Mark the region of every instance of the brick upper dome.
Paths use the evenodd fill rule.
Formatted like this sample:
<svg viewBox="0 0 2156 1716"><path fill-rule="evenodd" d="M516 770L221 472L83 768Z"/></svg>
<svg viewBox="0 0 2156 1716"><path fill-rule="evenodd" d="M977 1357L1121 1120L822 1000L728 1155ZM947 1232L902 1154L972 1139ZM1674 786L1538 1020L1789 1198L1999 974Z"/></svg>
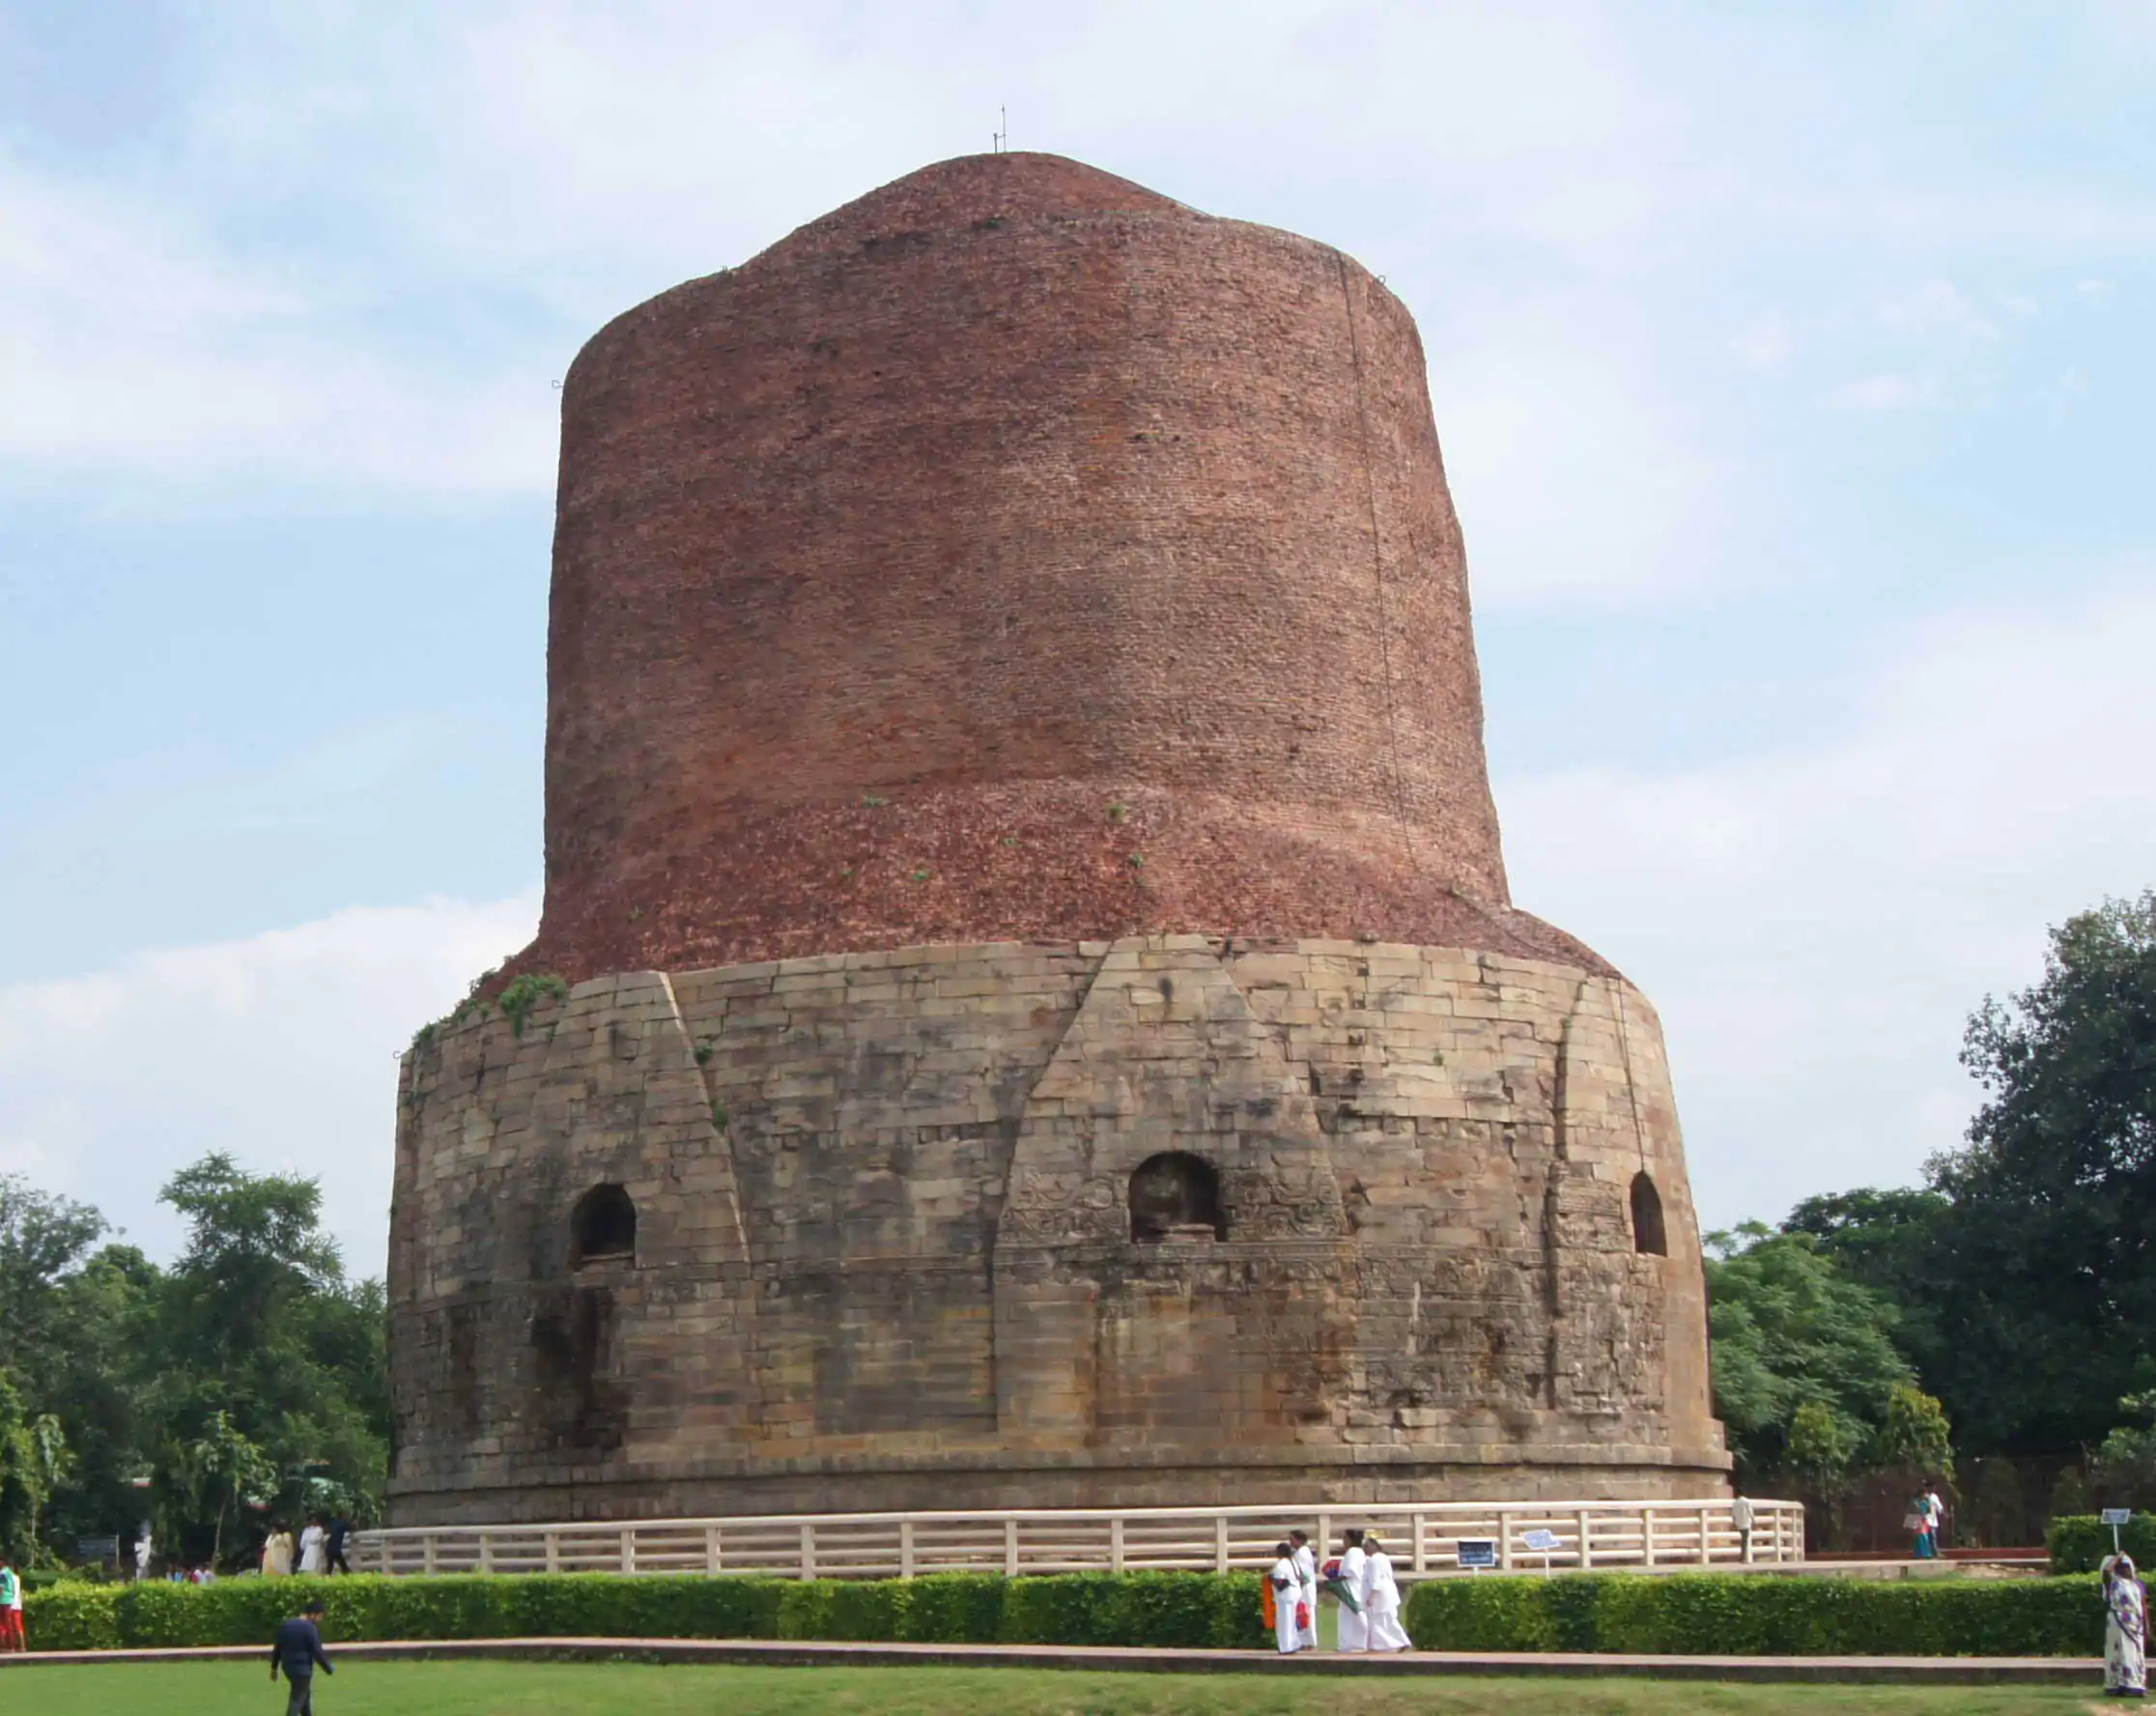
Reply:
<svg viewBox="0 0 2156 1716"><path fill-rule="evenodd" d="M1048 155L994 155L926 167L806 226L738 269L684 284L615 319L585 347L567 377L551 615L546 906L539 942L518 961L581 975L948 941L1099 937L1142 931L1376 936L1597 963L1576 942L1510 908L1485 763L1463 554L1429 405L1420 341L1406 309L1350 258L1303 238L1202 214L1124 180Z"/></svg>
<svg viewBox="0 0 2156 1716"><path fill-rule="evenodd" d="M1203 218L1173 200L1127 180L1060 156L1015 152L962 157L920 169L810 222L760 254L751 266L867 245L911 235L950 232L989 221L1075 217L1112 213L1142 214L1174 213Z"/></svg>

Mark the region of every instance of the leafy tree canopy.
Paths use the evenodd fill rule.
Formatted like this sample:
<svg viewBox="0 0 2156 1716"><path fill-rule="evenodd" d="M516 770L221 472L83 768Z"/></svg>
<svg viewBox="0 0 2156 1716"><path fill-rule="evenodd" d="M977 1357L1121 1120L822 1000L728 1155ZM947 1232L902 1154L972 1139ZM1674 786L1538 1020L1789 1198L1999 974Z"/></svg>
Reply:
<svg viewBox="0 0 2156 1716"><path fill-rule="evenodd" d="M1985 1444L2032 1453L2093 1444L2117 1421L2119 1395L2156 1381L2156 891L2080 914L2053 932L2043 981L2002 1004L1989 997L1969 1023L1963 1057L1987 1093L1963 1149L1932 1163L1931 1183L1953 1208L1929 1255L1939 1349L1934 1359L1939 1385Z"/></svg>
<svg viewBox="0 0 2156 1716"><path fill-rule="evenodd" d="M364 1514L373 1510L384 1475L389 1427L384 1360L384 1303L380 1282L350 1282L321 1222L320 1189L310 1179L247 1173L226 1155L212 1154L172 1178L161 1196L187 1220L188 1241L174 1266L163 1271L129 1245L95 1247L106 1225L94 1209L0 1178L0 1538L18 1557L86 1534L128 1531L147 1512L166 1547L196 1557L240 1548L265 1512L298 1513L329 1486Z"/></svg>
<svg viewBox="0 0 2156 1716"><path fill-rule="evenodd" d="M1706 1264L1716 1403L1746 1479L1803 1466L1800 1476L1844 1469L1872 1449L1897 1389L1914 1385L1915 1371L1893 1342L1899 1315L1885 1296L1843 1275L1813 1234L1777 1233L1757 1222L1708 1237Z"/></svg>

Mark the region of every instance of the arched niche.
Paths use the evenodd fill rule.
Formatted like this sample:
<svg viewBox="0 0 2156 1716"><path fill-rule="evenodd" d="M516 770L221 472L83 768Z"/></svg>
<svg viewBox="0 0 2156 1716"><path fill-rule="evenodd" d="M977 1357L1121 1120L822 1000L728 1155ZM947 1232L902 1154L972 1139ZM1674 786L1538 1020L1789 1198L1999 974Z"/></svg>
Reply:
<svg viewBox="0 0 2156 1716"><path fill-rule="evenodd" d="M1143 1244L1174 1240L1226 1239L1227 1231L1217 1170L1203 1158L1184 1153L1164 1153L1148 1158L1131 1174L1128 1195L1132 1241Z"/></svg>
<svg viewBox="0 0 2156 1716"><path fill-rule="evenodd" d="M593 1187L580 1198L571 1216L570 1267L578 1270L589 1263L608 1260L635 1260L637 1214L633 1199L619 1184L603 1184Z"/></svg>
<svg viewBox="0 0 2156 1716"><path fill-rule="evenodd" d="M1635 1252L1660 1256L1668 1255L1666 1229L1661 1200L1650 1175L1643 1170L1635 1174L1631 1182L1630 1196L1632 1233Z"/></svg>

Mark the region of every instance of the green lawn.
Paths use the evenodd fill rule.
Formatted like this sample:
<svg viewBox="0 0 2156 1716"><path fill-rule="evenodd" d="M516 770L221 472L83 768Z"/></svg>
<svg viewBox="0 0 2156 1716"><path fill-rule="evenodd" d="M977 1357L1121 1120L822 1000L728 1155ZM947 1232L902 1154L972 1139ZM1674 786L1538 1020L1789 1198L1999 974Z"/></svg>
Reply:
<svg viewBox="0 0 2156 1716"><path fill-rule="evenodd" d="M1963 1716L2085 1709L2099 1690L1725 1686L1699 1683L1596 1680L1320 1678L1312 1676L1123 1674L1005 1669L887 1669L664 1667L634 1665L353 1661L336 1678L317 1680L316 1716L1310 1716L1311 1711L1341 1710L1363 1716L1660 1716L1697 1712L1750 1716L1827 1712L1887 1716ZM10 1669L0 1673L0 1706L37 1716L110 1716L115 1711L175 1716L231 1716L253 1709L279 1716L284 1690L269 1683L266 1666L216 1663Z"/></svg>

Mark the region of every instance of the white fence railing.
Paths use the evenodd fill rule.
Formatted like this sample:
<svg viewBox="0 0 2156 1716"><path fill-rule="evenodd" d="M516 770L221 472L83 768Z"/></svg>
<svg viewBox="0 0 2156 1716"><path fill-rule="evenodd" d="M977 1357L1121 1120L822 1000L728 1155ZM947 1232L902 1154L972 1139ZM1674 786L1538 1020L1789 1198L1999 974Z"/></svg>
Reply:
<svg viewBox="0 0 2156 1716"><path fill-rule="evenodd" d="M357 1570L398 1574L603 1571L631 1574L752 1574L797 1578L908 1577L946 1570L1020 1574L1138 1569L1215 1570L1264 1566L1287 1530L1300 1527L1330 1553L1345 1527L1376 1529L1402 1575L1443 1575L1461 1571L1460 1540L1491 1540L1497 1569L1786 1564L1803 1559L1803 1515L1799 1502L1756 1500L1750 1544L1743 1545L1727 1499L1639 1502L1404 1503L1165 1509L835 1514L370 1530L358 1539L353 1559Z"/></svg>

